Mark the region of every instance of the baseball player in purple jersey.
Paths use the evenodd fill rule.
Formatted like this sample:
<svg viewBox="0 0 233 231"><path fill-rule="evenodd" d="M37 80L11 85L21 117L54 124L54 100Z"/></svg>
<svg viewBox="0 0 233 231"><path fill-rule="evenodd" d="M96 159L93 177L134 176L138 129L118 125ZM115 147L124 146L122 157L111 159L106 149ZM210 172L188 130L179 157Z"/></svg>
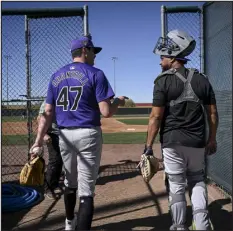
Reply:
<svg viewBox="0 0 233 231"><path fill-rule="evenodd" d="M94 208L93 198L98 171L100 163L102 148L102 135L100 119L101 114L105 117L109 117L116 113L118 106L124 106L126 97L123 96L115 98L111 104L110 100L114 97L114 93L103 71L94 67L93 68L95 56L103 49L99 47L95 47L89 37L82 37L71 42L71 53L73 62L61 68L56 72L52 76L49 83L45 108L45 112L40 121L36 140L31 150L36 147L42 147L43 141L43 137L52 121L53 113L55 113L60 132L59 137L59 145L65 169L65 189L64 200L66 213L65 230L90 230L91 226ZM80 200L78 215L74 214L76 202L76 193L77 187Z"/></svg>

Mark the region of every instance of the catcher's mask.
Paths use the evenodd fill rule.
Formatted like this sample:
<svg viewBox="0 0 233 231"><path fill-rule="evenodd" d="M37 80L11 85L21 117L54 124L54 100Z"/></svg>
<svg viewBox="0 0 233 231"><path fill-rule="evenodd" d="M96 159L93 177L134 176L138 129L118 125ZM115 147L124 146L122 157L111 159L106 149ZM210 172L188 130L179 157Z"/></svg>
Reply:
<svg viewBox="0 0 233 231"><path fill-rule="evenodd" d="M174 30L169 32L165 38L160 37L157 42L155 47L153 51L153 53L157 54L161 56L169 57L177 59L182 59L188 61L190 60L186 58L185 57L191 54L195 48L196 44L196 41L190 36L186 33L182 31L178 30Z"/></svg>

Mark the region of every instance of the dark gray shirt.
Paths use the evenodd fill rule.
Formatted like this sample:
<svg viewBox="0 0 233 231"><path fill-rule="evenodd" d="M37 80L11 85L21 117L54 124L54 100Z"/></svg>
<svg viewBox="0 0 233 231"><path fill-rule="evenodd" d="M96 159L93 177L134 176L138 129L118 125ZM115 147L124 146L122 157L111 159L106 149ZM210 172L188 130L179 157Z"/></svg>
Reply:
<svg viewBox="0 0 233 231"><path fill-rule="evenodd" d="M153 107L165 107L164 116L161 124L160 133L160 141L163 147L164 147L170 144L176 144L190 147L201 148L205 147L206 127L202 104L190 101L185 101L178 104L172 107L168 105L172 100L176 100L182 93L184 89L184 84L178 77L173 74L165 74L162 76L157 78L155 81L153 97ZM191 85L194 92L197 96L203 103L203 105L215 105L216 103L215 95L212 87L209 81L204 75L199 73L195 73L191 81ZM188 70L183 67L177 70L182 75L187 79Z"/></svg>

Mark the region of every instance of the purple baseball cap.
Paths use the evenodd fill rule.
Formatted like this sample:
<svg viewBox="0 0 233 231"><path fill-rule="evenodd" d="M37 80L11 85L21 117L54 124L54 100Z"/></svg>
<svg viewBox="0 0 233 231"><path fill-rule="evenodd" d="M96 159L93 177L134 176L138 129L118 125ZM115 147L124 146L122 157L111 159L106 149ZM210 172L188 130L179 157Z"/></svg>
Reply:
<svg viewBox="0 0 233 231"><path fill-rule="evenodd" d="M95 47L91 39L87 37L81 37L78 39L76 39L71 42L71 53L74 50L86 47L87 48L94 48L94 52L95 54L99 53L102 49L101 47Z"/></svg>

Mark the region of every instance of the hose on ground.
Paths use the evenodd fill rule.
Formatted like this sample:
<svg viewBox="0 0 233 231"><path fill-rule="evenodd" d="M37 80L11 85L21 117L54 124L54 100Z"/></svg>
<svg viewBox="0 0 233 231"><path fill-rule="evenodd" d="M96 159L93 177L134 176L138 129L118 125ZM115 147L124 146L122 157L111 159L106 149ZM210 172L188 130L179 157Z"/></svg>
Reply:
<svg viewBox="0 0 233 231"><path fill-rule="evenodd" d="M12 212L19 211L26 208L32 207L37 204L44 199L41 193L30 187L18 185L16 184L2 184L2 212Z"/></svg>

